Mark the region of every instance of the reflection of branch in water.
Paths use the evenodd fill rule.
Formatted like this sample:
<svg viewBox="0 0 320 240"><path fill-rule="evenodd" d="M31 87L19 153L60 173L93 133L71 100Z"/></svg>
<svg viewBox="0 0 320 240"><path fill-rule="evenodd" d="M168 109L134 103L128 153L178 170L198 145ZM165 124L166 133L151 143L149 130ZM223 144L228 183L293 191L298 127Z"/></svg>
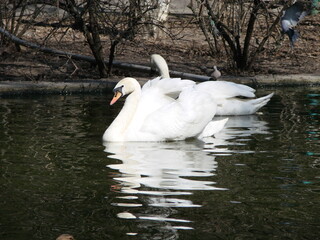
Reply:
<svg viewBox="0 0 320 240"><path fill-rule="evenodd" d="M5 111L3 112L1 111L2 120L0 121L3 129L1 132L3 132L5 136L3 137L2 142L5 138L6 140L6 142L12 142L13 140L13 139L9 132L9 121L10 123L9 117L11 113L12 112L10 107L8 106L8 102L4 100L2 100L1 107L5 109Z"/></svg>
<svg viewBox="0 0 320 240"><path fill-rule="evenodd" d="M306 111L305 107L301 102L301 94L305 95L305 92L300 92L299 91L289 94L287 92L281 93L278 94L281 96L281 103L283 104L283 108L280 115L280 120L283 125L283 127L280 135L280 140L284 141L288 141L292 142L292 136L297 133L295 132L298 131L305 131L306 125L304 124L300 124L305 121L305 116L301 113Z"/></svg>

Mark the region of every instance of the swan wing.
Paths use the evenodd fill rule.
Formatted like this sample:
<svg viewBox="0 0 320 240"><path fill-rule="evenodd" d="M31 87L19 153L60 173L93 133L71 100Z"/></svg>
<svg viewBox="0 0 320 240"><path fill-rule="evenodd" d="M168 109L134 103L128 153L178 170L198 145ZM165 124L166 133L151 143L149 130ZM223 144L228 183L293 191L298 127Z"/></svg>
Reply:
<svg viewBox="0 0 320 240"><path fill-rule="evenodd" d="M159 77L152 80L150 80L143 86L142 91L135 115L131 123L131 128L139 129L139 127L147 116L156 111L163 106L169 105L171 103L175 101L175 100L183 90L193 86L195 83L192 81L186 80L182 80L179 78L171 78L173 79L168 78L162 79Z"/></svg>
<svg viewBox="0 0 320 240"><path fill-rule="evenodd" d="M164 106L147 116L141 127L140 131L155 136L156 140L160 141L169 140L181 140L199 135L214 116L216 111L216 104L210 96L209 94L195 90L195 88L188 88L181 92L178 99L168 105Z"/></svg>
<svg viewBox="0 0 320 240"><path fill-rule="evenodd" d="M150 91L154 93L155 92L175 98L179 96L180 92L189 87L195 86L195 82L190 80L183 80L180 78L165 78L157 77L145 83L142 88L142 94L146 94Z"/></svg>
<svg viewBox="0 0 320 240"><path fill-rule="evenodd" d="M197 89L201 91L204 91L210 93L214 99L222 99L231 98L239 96L251 98L255 97L255 89L252 88L248 86L231 82L223 81L207 81L209 82L204 82L197 85Z"/></svg>

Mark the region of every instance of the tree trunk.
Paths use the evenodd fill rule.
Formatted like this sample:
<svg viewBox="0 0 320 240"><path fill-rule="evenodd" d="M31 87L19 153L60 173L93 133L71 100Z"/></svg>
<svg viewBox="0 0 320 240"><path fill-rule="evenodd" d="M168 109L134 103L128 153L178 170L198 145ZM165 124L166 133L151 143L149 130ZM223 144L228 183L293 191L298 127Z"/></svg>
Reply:
<svg viewBox="0 0 320 240"><path fill-rule="evenodd" d="M108 75L112 74L111 73L114 59L117 45L120 43L118 40L115 40L111 41L110 51L109 55L108 70Z"/></svg>
<svg viewBox="0 0 320 240"><path fill-rule="evenodd" d="M101 43L100 34L99 36L98 22L96 18L96 13L97 9L96 8L96 4L95 0L90 0L88 1L89 7L89 22L91 30L91 35L89 44L93 54L97 62L98 67L99 71L100 77L104 77L107 76L106 66L104 62L103 52L103 48ZM87 34L90 35L89 31Z"/></svg>
<svg viewBox="0 0 320 240"><path fill-rule="evenodd" d="M169 5L171 0L159 0L158 3L159 5L155 12L156 12L155 18L156 20L156 24L153 26L154 30L154 35L155 39L157 39L163 37L163 31L161 28L162 24L164 26L168 25L167 24L169 12Z"/></svg>
<svg viewBox="0 0 320 240"><path fill-rule="evenodd" d="M106 66L103 60L103 51L98 30L98 24L97 20L95 16L96 4L95 0L89 0L87 1L89 13L89 25L91 32L89 31L88 27L85 23L81 12L77 7L74 0L69 0L67 3L67 8L70 13L71 13L75 20L75 25L79 26L79 27L83 33L86 38L87 41L98 66L100 77L104 77L107 76L106 67Z"/></svg>
<svg viewBox="0 0 320 240"><path fill-rule="evenodd" d="M254 25L257 18L257 14L260 7L261 1L262 0L254 0L254 4L251 12L247 28L242 55L243 60L243 64L242 64L240 69L243 70L247 69L249 67L248 64L250 42L253 34L254 29Z"/></svg>

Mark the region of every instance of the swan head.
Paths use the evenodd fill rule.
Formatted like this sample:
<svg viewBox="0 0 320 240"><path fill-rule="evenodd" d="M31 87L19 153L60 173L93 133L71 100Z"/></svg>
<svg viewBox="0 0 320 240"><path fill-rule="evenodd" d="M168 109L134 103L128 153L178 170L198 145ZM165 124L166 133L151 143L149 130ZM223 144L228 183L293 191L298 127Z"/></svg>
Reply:
<svg viewBox="0 0 320 240"><path fill-rule="evenodd" d="M114 96L110 103L110 105L113 105L119 98L129 94L140 89L141 89L140 85L137 80L133 78L128 77L119 81L116 85L113 90L114 94Z"/></svg>

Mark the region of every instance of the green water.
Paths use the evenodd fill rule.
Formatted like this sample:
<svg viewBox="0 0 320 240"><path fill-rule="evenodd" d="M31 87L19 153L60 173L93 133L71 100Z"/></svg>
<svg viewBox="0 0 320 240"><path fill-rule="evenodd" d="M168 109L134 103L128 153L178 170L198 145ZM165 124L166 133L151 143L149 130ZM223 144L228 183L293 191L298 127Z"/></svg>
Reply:
<svg viewBox="0 0 320 240"><path fill-rule="evenodd" d="M243 117L231 117L225 130L206 143L196 141L161 143L147 143L103 144L101 139L104 131L117 113L121 104L109 107L110 96L100 95L0 97L0 240L53 239L63 233L70 233L77 239L218 239L320 239L320 188L319 184L320 176L320 88L276 89L276 94L268 105L258 115ZM270 91L259 91L261 95Z"/></svg>

